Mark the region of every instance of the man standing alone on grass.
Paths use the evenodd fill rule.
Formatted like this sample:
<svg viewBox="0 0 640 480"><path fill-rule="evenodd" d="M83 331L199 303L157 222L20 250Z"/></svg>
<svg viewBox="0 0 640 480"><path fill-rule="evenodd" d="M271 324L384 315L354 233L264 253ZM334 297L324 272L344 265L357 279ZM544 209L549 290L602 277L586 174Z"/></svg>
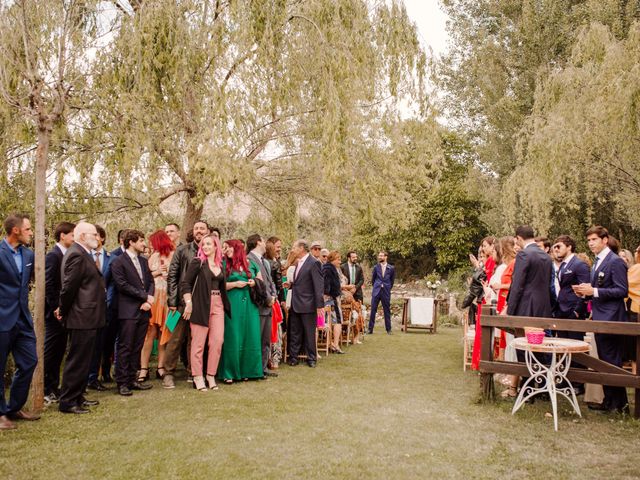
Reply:
<svg viewBox="0 0 640 480"><path fill-rule="evenodd" d="M386 251L380 251L378 255L378 264L374 267L372 275L372 284L373 288L372 292L371 309L368 333L372 335L375 324L375 319L379 303L381 302L383 308L386 333L392 334L391 317L391 291L393 287L395 279L395 270L393 266L387 263L388 255Z"/></svg>
<svg viewBox="0 0 640 480"><path fill-rule="evenodd" d="M27 400L30 385L37 362L36 343L32 317L28 307L28 286L32 276L34 260L34 253L26 247L31 241L33 233L29 219L26 215L14 214L5 219L4 226L7 236L0 244L0 430L16 429L12 420L37 420L39 416L29 414L21 410ZM10 352L13 356L16 369L11 386L9 402L6 402L4 380L6 364Z"/></svg>

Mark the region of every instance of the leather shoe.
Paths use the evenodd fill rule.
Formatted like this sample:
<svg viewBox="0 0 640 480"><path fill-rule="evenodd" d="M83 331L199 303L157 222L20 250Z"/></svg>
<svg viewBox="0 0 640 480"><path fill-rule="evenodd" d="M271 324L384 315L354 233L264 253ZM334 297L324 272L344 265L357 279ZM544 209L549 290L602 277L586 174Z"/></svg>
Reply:
<svg viewBox="0 0 640 480"><path fill-rule="evenodd" d="M1 416L0 417L0 430L7 430L16 429L17 427L7 416L3 415Z"/></svg>
<svg viewBox="0 0 640 480"><path fill-rule="evenodd" d="M390 335L392 334L392 331L390 330L386 332L389 336Z"/></svg>
<svg viewBox="0 0 640 480"><path fill-rule="evenodd" d="M129 386L130 391L131 390L148 390L152 388L151 384L136 382L135 382Z"/></svg>
<svg viewBox="0 0 640 480"><path fill-rule="evenodd" d="M595 403L589 403L588 405L588 409L595 411L608 411L609 409L604 404L600 403L601 404Z"/></svg>
<svg viewBox="0 0 640 480"><path fill-rule="evenodd" d="M38 420L42 417L41 416L37 414L31 414L26 412L22 410L20 410L20 411L7 414L7 417L12 420L17 420L34 421Z"/></svg>
<svg viewBox="0 0 640 480"><path fill-rule="evenodd" d="M100 381L96 380L87 385L87 388L92 390L99 391L106 391L107 389Z"/></svg>
<svg viewBox="0 0 640 480"><path fill-rule="evenodd" d="M267 377L278 377L278 373L271 371L266 371L265 373L264 371L264 376Z"/></svg>
<svg viewBox="0 0 640 480"><path fill-rule="evenodd" d="M130 396L133 394L131 390L126 385L122 385L118 387L118 394L124 396Z"/></svg>
<svg viewBox="0 0 640 480"><path fill-rule="evenodd" d="M299 361L297 360L290 360L286 363L288 363L288 365L293 367L298 365L299 363Z"/></svg>
<svg viewBox="0 0 640 480"><path fill-rule="evenodd" d="M74 406L66 408L59 408L59 411L63 413L78 414L83 414L90 413L90 410L84 408L76 405L74 405Z"/></svg>
<svg viewBox="0 0 640 480"><path fill-rule="evenodd" d="M97 400L93 400L83 399L82 404L80 404L84 407L92 406L96 406L99 405L100 402Z"/></svg>
<svg viewBox="0 0 640 480"><path fill-rule="evenodd" d="M315 368L316 366L316 361L307 361L307 365L311 368Z"/></svg>

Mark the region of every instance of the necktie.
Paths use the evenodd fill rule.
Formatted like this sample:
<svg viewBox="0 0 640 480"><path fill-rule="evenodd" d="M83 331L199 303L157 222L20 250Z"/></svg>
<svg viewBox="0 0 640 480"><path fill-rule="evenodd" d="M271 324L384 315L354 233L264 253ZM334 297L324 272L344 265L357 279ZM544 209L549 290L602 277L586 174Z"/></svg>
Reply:
<svg viewBox="0 0 640 480"><path fill-rule="evenodd" d="M593 266L592 273L592 284L595 279L596 270L598 265L599 259L599 258L600 257L596 256Z"/></svg>
<svg viewBox="0 0 640 480"><path fill-rule="evenodd" d="M562 278L563 273L566 268L566 262L563 261L560 266L558 272L558 280L560 281Z"/></svg>
<svg viewBox="0 0 640 480"><path fill-rule="evenodd" d="M133 262L137 272L141 281L143 280L143 277L140 264L139 261L138 256L134 256L136 257L132 257Z"/></svg>
<svg viewBox="0 0 640 480"><path fill-rule="evenodd" d="M350 277L350 284L353 285L355 284L355 266L356 265L352 264L350 266L351 279Z"/></svg>
<svg viewBox="0 0 640 480"><path fill-rule="evenodd" d="M95 253L95 262L97 267L99 271L101 271L101 267L100 258L101 252L97 251Z"/></svg>

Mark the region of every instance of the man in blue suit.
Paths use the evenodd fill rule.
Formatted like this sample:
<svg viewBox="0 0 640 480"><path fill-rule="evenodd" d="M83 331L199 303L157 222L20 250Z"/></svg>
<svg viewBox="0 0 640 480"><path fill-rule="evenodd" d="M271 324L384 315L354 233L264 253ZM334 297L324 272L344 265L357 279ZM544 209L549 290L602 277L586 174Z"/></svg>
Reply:
<svg viewBox="0 0 640 480"><path fill-rule="evenodd" d="M572 286L590 282L590 270L587 264L575 256L576 241L566 235L557 236L552 248L555 259L560 264L554 273L555 293L552 310L552 317L557 318L577 320L583 320L588 317L587 302L573 291ZM557 337L579 340L584 340L584 332L566 331L557 331ZM576 395L584 394L584 384L573 381ZM579 366L575 361L570 366L575 367Z"/></svg>
<svg viewBox="0 0 640 480"><path fill-rule="evenodd" d="M7 236L0 244L0 430L16 429L13 419L37 420L39 416L29 414L21 410L27 400L30 385L37 362L36 343L32 317L28 307L29 283L32 277L34 262L34 253L25 246L31 243L33 233L28 215L12 214L3 222ZM5 400L4 376L9 353L13 353L16 369L11 386L9 402Z"/></svg>
<svg viewBox="0 0 640 480"><path fill-rule="evenodd" d="M387 263L388 256L386 251L380 251L378 255L378 264L374 267L372 277L372 286L373 284L371 307L369 326L368 333L372 334L375 324L375 319L379 303L382 302L384 315L386 332L391 335L391 291L393 287L395 279L395 268Z"/></svg>
<svg viewBox="0 0 640 480"><path fill-rule="evenodd" d="M628 286L627 267L624 261L609 249L609 234L605 227L599 226L593 226L587 232L587 241L590 249L596 256L591 272L590 282L579 285L573 288L577 293L591 298L592 314L592 320L623 322L627 320L627 314L625 306L625 299L628 294ZM623 341L621 336L608 334L595 334L599 358L618 367L622 366ZM604 399L602 405L589 405L593 410L615 411L621 413L629 413L629 408L626 390L624 387L613 387L604 385Z"/></svg>
<svg viewBox="0 0 640 480"><path fill-rule="evenodd" d="M557 260L561 262L556 275L559 287L556 300L553 305L552 314L554 318L571 319L587 319L587 305L585 299L577 295L573 290L572 286L590 282L590 270L587 264L575 256L575 241L567 235L562 235L555 239L553 250ZM569 338L583 341L584 332L569 332L559 331L558 336L562 338Z"/></svg>

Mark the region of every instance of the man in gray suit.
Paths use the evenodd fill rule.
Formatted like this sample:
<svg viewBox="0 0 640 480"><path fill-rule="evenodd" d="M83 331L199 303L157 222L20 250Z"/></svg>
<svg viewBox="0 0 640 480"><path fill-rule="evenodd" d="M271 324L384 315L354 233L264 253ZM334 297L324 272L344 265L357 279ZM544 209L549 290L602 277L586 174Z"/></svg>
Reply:
<svg viewBox="0 0 640 480"><path fill-rule="evenodd" d="M264 257L266 250L266 244L263 238L259 234L254 234L248 237L246 244L246 248L248 253L247 258L259 265L262 278L268 298L268 305L263 306L258 305L260 318L261 334L262 359L263 371L265 377L269 376L276 377L278 374L268 369L268 362L270 357L271 349L272 311L272 306L277 297L277 291L271 275L271 266Z"/></svg>

